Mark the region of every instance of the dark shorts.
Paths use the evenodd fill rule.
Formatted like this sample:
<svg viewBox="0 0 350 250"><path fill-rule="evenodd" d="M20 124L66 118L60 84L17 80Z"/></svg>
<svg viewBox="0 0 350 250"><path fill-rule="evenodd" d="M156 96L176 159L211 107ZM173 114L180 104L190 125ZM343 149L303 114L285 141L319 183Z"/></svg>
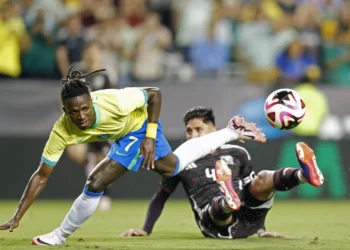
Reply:
<svg viewBox="0 0 350 250"><path fill-rule="evenodd" d="M241 238L246 238L255 234L260 229L265 229L265 219L268 212L271 208L273 203L274 198L267 201L259 201L252 197L249 191L249 185L246 185L242 191L241 196L242 206L239 211L233 213L233 217L232 222L228 225L222 226L218 226L213 223L211 219L205 219L205 211L203 211L203 219L197 222L204 236L214 238L234 239Z"/></svg>

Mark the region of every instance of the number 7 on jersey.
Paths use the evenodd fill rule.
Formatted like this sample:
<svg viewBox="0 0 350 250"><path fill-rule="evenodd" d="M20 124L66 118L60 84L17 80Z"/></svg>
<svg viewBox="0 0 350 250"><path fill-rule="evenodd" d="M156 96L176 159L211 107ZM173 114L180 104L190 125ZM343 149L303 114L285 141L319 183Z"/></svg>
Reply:
<svg viewBox="0 0 350 250"><path fill-rule="evenodd" d="M125 151L128 152L128 151L133 144L139 139L133 136L130 136L129 139L132 140L125 148Z"/></svg>

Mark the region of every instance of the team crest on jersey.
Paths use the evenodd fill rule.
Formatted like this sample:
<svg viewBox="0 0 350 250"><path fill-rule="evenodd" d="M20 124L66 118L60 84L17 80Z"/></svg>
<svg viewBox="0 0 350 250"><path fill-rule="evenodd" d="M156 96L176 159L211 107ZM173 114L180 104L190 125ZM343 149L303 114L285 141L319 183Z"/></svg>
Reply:
<svg viewBox="0 0 350 250"><path fill-rule="evenodd" d="M98 139L102 141L110 139L111 135L109 134L103 134L99 136L98 135Z"/></svg>
<svg viewBox="0 0 350 250"><path fill-rule="evenodd" d="M225 161L228 165L234 165L233 157L229 155L224 155L220 157L220 159Z"/></svg>

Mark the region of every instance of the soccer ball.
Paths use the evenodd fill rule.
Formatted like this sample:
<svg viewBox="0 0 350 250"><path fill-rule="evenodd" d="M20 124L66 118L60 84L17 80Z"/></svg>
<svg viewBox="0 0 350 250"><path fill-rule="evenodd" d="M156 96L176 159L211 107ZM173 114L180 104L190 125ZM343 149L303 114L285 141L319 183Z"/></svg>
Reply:
<svg viewBox="0 0 350 250"><path fill-rule="evenodd" d="M264 107L264 111L266 118L270 125L277 129L284 130L288 130L294 128L300 124L304 116L305 116L306 108L305 104L303 100L297 92L291 89L279 89L270 94L267 98Z"/></svg>

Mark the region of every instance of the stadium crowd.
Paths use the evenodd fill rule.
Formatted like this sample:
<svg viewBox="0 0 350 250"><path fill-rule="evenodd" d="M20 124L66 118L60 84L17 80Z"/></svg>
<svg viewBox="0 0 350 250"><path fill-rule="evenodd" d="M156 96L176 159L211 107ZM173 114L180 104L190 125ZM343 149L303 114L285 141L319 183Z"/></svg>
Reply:
<svg viewBox="0 0 350 250"><path fill-rule="evenodd" d="M153 81L171 77L175 77L186 80L195 77L216 77L223 74L231 76L242 74L247 82L266 84L282 81L286 83L296 83L306 78L324 82L329 84L350 85L350 4L344 0L147 0L0 0L0 77L49 78L59 78L66 72L70 64L75 63L79 67L91 70L101 67L107 68L110 82L116 87L127 86L130 81Z"/></svg>

